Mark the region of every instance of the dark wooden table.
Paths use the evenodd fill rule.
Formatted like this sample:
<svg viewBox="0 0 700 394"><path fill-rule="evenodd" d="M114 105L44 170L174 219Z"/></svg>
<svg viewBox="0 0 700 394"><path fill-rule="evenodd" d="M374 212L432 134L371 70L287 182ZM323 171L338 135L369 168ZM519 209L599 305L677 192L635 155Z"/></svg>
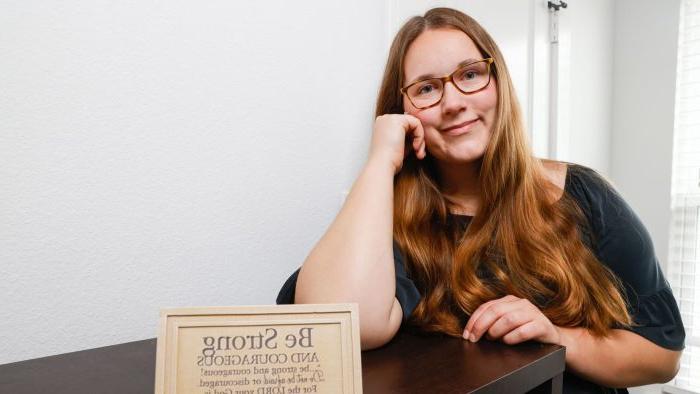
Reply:
<svg viewBox="0 0 700 394"><path fill-rule="evenodd" d="M565 363L565 350L562 346L527 343L514 346L483 340L475 344L456 338L400 332L387 346L362 353L363 390L365 394L420 393L522 393L526 392L561 393ZM27 393L77 394L81 393L104 394L154 393L156 339L139 341L2 365L0 365L0 393L23 394Z"/></svg>

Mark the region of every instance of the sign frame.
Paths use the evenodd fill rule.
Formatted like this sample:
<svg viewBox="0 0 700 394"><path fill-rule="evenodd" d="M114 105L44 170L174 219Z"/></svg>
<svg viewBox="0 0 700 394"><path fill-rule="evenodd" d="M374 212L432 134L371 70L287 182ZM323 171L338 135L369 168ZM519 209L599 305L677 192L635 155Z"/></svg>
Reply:
<svg viewBox="0 0 700 394"><path fill-rule="evenodd" d="M362 376L358 305L354 303L342 304L307 304L228 306L214 306L179 308L166 308L161 310L156 355L155 394L178 394L178 364L180 347L185 348L190 345L182 334L185 329L208 330L259 328L283 327L288 331L292 328L308 326L325 327L335 326L334 334L324 334L323 341L335 343L335 348L340 348L340 354L332 356L337 359L330 360L330 364L334 366L340 365L340 387L333 386L332 392L347 394L362 394ZM317 329L316 336L322 335ZM200 369L195 365L190 369Z"/></svg>

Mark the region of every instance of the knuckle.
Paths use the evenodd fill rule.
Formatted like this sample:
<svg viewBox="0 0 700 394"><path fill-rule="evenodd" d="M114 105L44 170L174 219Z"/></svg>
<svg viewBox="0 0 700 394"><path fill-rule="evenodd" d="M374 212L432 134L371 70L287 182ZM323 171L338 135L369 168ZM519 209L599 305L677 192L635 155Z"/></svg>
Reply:
<svg viewBox="0 0 700 394"><path fill-rule="evenodd" d="M520 342L520 335L517 331L513 331L504 337L504 342L507 344L516 344Z"/></svg>
<svg viewBox="0 0 700 394"><path fill-rule="evenodd" d="M484 312L482 321L491 321L495 318L499 316L499 314L494 309L490 309L490 310Z"/></svg>
<svg viewBox="0 0 700 394"><path fill-rule="evenodd" d="M485 328L485 323L482 321L480 321L475 324L472 331L477 335L477 336L485 331L486 327Z"/></svg>
<svg viewBox="0 0 700 394"><path fill-rule="evenodd" d="M522 334L522 332L520 328L517 329L513 330L512 330L509 335L512 338L517 340L521 338Z"/></svg>
<svg viewBox="0 0 700 394"><path fill-rule="evenodd" d="M507 310L508 306L507 304L500 304L493 306L490 310L492 311L491 312L497 315L502 315L506 312L504 311Z"/></svg>
<svg viewBox="0 0 700 394"><path fill-rule="evenodd" d="M521 305L526 308L529 308L533 306L531 302L527 299L523 298L518 301L517 302Z"/></svg>
<svg viewBox="0 0 700 394"><path fill-rule="evenodd" d="M493 326L487 330L487 337L492 338L496 338L498 333L494 326Z"/></svg>

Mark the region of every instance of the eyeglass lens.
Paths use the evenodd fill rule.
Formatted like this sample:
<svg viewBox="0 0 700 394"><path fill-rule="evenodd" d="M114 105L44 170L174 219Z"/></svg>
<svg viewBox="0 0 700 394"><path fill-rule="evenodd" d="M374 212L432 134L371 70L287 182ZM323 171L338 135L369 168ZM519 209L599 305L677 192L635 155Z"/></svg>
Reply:
<svg viewBox="0 0 700 394"><path fill-rule="evenodd" d="M473 92L483 88L489 81L489 64L484 61L468 65L457 70L451 75L453 82L459 90L465 93ZM440 101L442 97L444 89L444 84L441 79L435 78L416 83L409 87L406 92L413 104L417 107L425 107L430 106Z"/></svg>

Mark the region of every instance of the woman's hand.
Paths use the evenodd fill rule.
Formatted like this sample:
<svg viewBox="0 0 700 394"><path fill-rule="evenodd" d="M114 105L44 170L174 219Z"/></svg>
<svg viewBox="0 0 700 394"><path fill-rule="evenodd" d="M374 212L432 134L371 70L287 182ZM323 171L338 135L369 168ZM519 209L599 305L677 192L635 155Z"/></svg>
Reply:
<svg viewBox="0 0 700 394"><path fill-rule="evenodd" d="M405 149L408 145L408 138L410 138L412 150L415 152L418 159L422 159L426 156L425 146L424 131L421 123L419 119L411 115L391 114L385 114L376 118L375 122L370 151L369 159L376 158L390 161L396 174L401 168L405 157L411 151Z"/></svg>
<svg viewBox="0 0 700 394"><path fill-rule="evenodd" d="M516 344L529 340L533 340L544 343L561 344L562 336L558 327L551 323L549 319L534 305L529 300L519 298L511 295L487 302L478 307L468 321L463 334L464 338L474 342L478 341L483 335L492 340L500 340L507 344Z"/></svg>

